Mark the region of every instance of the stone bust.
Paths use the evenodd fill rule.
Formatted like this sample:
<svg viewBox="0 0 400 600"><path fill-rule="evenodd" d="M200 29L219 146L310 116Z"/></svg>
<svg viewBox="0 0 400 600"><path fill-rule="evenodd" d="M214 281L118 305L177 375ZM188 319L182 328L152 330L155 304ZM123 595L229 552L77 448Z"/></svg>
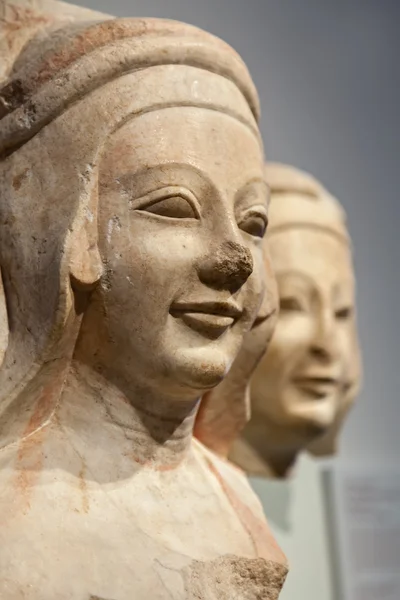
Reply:
<svg viewBox="0 0 400 600"><path fill-rule="evenodd" d="M272 537L260 504L241 472L206 448L192 436L200 396L223 380L259 310L264 291L274 286L273 278L265 277L262 240L267 224L268 197L259 131L257 95L244 63L229 46L199 29L181 23L154 19L117 19L94 23L78 22L38 32L23 48L0 92L0 150L1 156L0 261L7 311L8 332L3 336L5 352L0 374L0 565L0 597L5 600L165 599L277 599L287 572L286 560Z"/></svg>
<svg viewBox="0 0 400 600"><path fill-rule="evenodd" d="M355 307L355 286L350 242L346 226L344 213L338 202L310 175L292 167L271 163L267 168L267 180L271 188L271 203L268 231L265 243L267 274L272 261L277 280L280 309L278 321L267 351L267 341L271 336L272 319L262 324L261 313L252 331L246 335L245 343L229 374L222 384L208 394L196 428L199 438L221 455L228 456L249 474L272 477L283 477L289 474L299 452L306 449L316 455L329 455L335 452L341 427L359 389L361 376L361 360L356 328ZM225 423L225 437L221 446L218 432L224 430Z"/></svg>

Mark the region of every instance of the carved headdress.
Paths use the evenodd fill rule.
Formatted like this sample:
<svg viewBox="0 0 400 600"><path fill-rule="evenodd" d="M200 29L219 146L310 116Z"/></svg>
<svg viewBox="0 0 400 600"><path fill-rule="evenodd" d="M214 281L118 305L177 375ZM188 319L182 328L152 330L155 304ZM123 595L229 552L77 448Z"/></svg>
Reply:
<svg viewBox="0 0 400 600"><path fill-rule="evenodd" d="M294 167L278 163L269 163L266 168L266 178L270 187L272 199L270 211L268 234L270 236L277 232L293 227L310 227L322 229L341 238L345 243L351 243L346 226L346 216L338 201L311 175Z"/></svg>

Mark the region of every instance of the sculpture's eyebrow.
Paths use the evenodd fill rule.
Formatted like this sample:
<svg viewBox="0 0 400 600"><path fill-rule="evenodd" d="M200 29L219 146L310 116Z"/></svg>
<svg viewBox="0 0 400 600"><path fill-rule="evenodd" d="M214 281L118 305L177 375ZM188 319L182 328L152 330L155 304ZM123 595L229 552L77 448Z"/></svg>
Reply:
<svg viewBox="0 0 400 600"><path fill-rule="evenodd" d="M164 186L169 186L175 184L170 178L171 174L179 172L186 172L186 174L197 179L198 183L214 188L215 185L205 172L192 164L179 162L172 162L165 164L157 164L140 169L136 171L123 174L116 178L117 183L121 185L125 190L132 190L132 187L140 187L141 182L144 182L150 175L155 176L154 190Z"/></svg>
<svg viewBox="0 0 400 600"><path fill-rule="evenodd" d="M290 269L282 271L275 270L277 282L286 277L291 277L294 279L301 280L302 283L306 283L312 285L310 286L316 287L317 282L316 279L306 273L296 269ZM333 290L332 290L334 294L348 294L348 288L351 288L352 284L351 280L346 277L344 277L341 281L334 284ZM343 284L346 286L343 290Z"/></svg>
<svg viewBox="0 0 400 600"><path fill-rule="evenodd" d="M299 270L295 269L289 269L281 271L277 268L275 270L277 280L282 279L286 277L291 277L295 279L299 279L314 286L316 281L309 275Z"/></svg>

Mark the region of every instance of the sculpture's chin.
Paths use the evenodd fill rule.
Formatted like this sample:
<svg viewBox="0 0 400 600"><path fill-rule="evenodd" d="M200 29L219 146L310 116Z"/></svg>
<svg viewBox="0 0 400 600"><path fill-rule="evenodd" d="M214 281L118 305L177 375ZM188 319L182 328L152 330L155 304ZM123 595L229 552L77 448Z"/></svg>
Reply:
<svg viewBox="0 0 400 600"><path fill-rule="evenodd" d="M324 434L333 425L336 415L337 407L336 396L332 394L318 400L311 400L305 401L303 397L297 401L293 398L288 411L288 420L293 430L306 439L312 440Z"/></svg>
<svg viewBox="0 0 400 600"><path fill-rule="evenodd" d="M186 351L184 356L178 357L175 374L183 386L202 392L212 389L220 383L226 375L233 360L223 352L213 349L197 349Z"/></svg>

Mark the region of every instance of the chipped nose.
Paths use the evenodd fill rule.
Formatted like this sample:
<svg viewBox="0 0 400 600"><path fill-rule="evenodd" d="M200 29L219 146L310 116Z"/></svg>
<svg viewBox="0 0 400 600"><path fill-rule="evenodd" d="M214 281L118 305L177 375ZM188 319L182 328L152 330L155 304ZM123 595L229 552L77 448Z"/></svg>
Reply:
<svg viewBox="0 0 400 600"><path fill-rule="evenodd" d="M229 289L232 293L240 289L250 276L253 270L253 261L251 253L245 246L233 241L226 241L219 247L217 251L206 256L201 262L198 267L199 278L205 284L211 287L219 289Z"/></svg>

